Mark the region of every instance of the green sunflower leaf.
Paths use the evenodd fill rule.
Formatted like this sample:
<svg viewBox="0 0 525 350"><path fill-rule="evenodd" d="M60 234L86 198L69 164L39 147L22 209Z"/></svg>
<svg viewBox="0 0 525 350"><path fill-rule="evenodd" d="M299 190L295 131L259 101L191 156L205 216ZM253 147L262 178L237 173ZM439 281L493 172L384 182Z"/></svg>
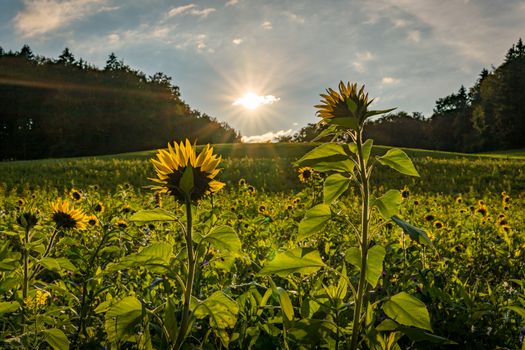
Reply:
<svg viewBox="0 0 525 350"><path fill-rule="evenodd" d="M386 255L386 251L383 246L375 245L368 250L366 269L365 278L374 289L377 285L380 276L383 270L383 262ZM361 268L361 253L358 247L353 247L348 249L345 255L345 258L347 262L355 266L360 270Z"/></svg>
<svg viewBox="0 0 525 350"><path fill-rule="evenodd" d="M211 245L220 250L224 252L238 253L241 249L241 242L234 229L229 226L223 225L212 228L208 234L202 238L201 242L207 242Z"/></svg>
<svg viewBox="0 0 525 350"><path fill-rule="evenodd" d="M398 323L403 325L416 327L422 329L432 331L429 314L425 304L416 298L404 292L400 292L392 297L384 303L382 308L386 315Z"/></svg>
<svg viewBox="0 0 525 350"><path fill-rule="evenodd" d="M65 350L69 349L69 341L67 337L62 330L55 328L47 329L42 331L45 341L55 350Z"/></svg>
<svg viewBox="0 0 525 350"><path fill-rule="evenodd" d="M194 303L193 315L198 319L202 319L209 316L210 324L212 328L220 339L223 346L227 348L230 341L230 337L225 328L233 328L236 323L239 310L237 303L220 290L211 295L205 300ZM191 301L195 302L195 298Z"/></svg>
<svg viewBox="0 0 525 350"><path fill-rule="evenodd" d="M400 149L396 148L392 148L385 154L382 156L376 158L382 164L390 167L395 170L399 172L407 175L419 177L420 176L414 166L412 162L405 152Z"/></svg>
<svg viewBox="0 0 525 350"><path fill-rule="evenodd" d="M324 180L323 189L323 195L324 203L329 204L336 200L348 189L350 183L350 179L340 174L332 174Z"/></svg>
<svg viewBox="0 0 525 350"><path fill-rule="evenodd" d="M385 220L389 220L394 215L398 214L402 199L401 194L398 190L389 190L382 196L378 198L373 198L371 201L371 205L377 208L382 216Z"/></svg>
<svg viewBox="0 0 525 350"><path fill-rule="evenodd" d="M131 216L129 220L133 222L144 223L144 222L165 221L175 221L176 217L171 213L161 208L156 208L151 210L143 210L135 213Z"/></svg>
<svg viewBox="0 0 525 350"><path fill-rule="evenodd" d="M288 293L286 290L280 287L273 288L273 292L277 294L279 302L282 311L284 316L286 317L287 321L292 321L294 317L294 311L292 303Z"/></svg>
<svg viewBox="0 0 525 350"><path fill-rule="evenodd" d="M304 217L299 224L298 235L298 240L300 241L305 239L321 230L327 222L331 217L331 210L329 204L320 204L313 207L306 212Z"/></svg>
<svg viewBox="0 0 525 350"><path fill-rule="evenodd" d="M406 222L395 215L390 218L399 226L409 235L411 239L419 243L424 245L428 245L434 247L432 242L426 233L422 230Z"/></svg>
<svg viewBox="0 0 525 350"><path fill-rule="evenodd" d="M280 253L261 270L259 274L264 275L275 274L279 276L284 277L294 273L306 274L306 275L315 273L321 268L326 266L322 260L318 251L312 248L296 248L285 252Z"/></svg>
<svg viewBox="0 0 525 350"><path fill-rule="evenodd" d="M20 306L19 302L15 301L10 301L8 302L0 302L0 314L13 312L18 310L20 307Z"/></svg>

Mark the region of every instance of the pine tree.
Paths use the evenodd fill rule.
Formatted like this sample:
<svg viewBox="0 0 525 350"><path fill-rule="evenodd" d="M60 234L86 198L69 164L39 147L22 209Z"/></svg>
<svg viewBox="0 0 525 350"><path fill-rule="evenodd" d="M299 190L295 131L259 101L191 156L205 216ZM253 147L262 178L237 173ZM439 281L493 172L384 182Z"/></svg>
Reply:
<svg viewBox="0 0 525 350"><path fill-rule="evenodd" d="M75 58L71 51L66 47L58 58L57 63L59 63L65 65L74 65L75 63Z"/></svg>

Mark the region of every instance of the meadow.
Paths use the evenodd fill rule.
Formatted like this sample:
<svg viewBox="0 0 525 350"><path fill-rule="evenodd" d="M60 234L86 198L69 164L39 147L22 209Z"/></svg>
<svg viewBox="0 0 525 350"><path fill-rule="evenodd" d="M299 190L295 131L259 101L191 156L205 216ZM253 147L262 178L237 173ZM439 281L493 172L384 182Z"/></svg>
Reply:
<svg viewBox="0 0 525 350"><path fill-rule="evenodd" d="M189 219L184 205L150 189L155 172L149 160L155 156L155 150L109 156L0 163L0 348L11 348L156 349L177 348L181 329L188 328L183 349L337 349L349 346L352 330L352 313L360 269L354 250L359 241L350 228L359 225L360 207L358 187L350 184L330 210L347 213L325 223L322 230L301 238L301 224L323 200L325 176L315 171L303 183L298 176L298 166L292 163L321 144L216 145L215 152L223 156L218 178L227 184L224 189L192 206L193 219ZM375 171L369 192L379 197L390 188L400 190L399 216L425 232L429 245L410 235L412 231L377 216L371 217L370 249L383 246L384 253L371 281L365 298L361 347L377 349L517 349L522 347L525 319L525 159L521 153L475 155L406 149L420 177L406 177L387 167ZM62 198L86 215L85 227L66 230L59 227L51 204ZM198 257L191 298L185 298L185 276L190 276L184 239L188 227L193 227L195 250ZM192 320L185 324L183 299L191 304ZM387 152L387 147L373 147L370 157ZM397 300L409 294L411 299Z"/></svg>

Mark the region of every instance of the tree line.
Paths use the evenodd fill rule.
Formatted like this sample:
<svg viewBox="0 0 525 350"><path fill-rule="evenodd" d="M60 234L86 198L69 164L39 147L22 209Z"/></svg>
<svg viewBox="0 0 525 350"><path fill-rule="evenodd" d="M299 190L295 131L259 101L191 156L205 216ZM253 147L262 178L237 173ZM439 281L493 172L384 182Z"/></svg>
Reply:
<svg viewBox="0 0 525 350"><path fill-rule="evenodd" d="M417 112L410 114L404 111L389 114L377 120L369 122L365 132L366 136L374 139L377 144L405 147L432 149L448 151L473 152L522 148L525 147L525 46L520 38L508 51L502 64L496 68L482 70L475 84L468 90L462 85L457 92L437 100L432 115L428 118ZM302 142L312 140L323 127L317 124L309 124L291 137L284 137L280 141Z"/></svg>
<svg viewBox="0 0 525 350"><path fill-rule="evenodd" d="M107 154L132 151L147 150L166 146L167 142L187 138L203 143L223 143L240 142L240 134L227 124L190 107L181 97L180 88L172 83L172 78L160 72L150 76L127 65L113 53L109 55L105 67L101 69L77 57L66 47L56 60L33 54L29 45L24 45L19 52L5 51L0 47L0 159L26 159Z"/></svg>

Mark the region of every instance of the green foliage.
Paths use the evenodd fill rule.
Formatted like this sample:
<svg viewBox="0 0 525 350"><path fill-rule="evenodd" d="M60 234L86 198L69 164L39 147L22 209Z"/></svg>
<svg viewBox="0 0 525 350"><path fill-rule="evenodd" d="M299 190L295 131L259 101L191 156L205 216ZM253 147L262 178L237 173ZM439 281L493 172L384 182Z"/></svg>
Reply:
<svg viewBox="0 0 525 350"><path fill-rule="evenodd" d="M380 276L383 271L383 262L386 255L386 250L381 246L377 245L372 247L368 250L365 278L374 289L377 286L378 280ZM357 247L352 247L346 251L345 257L346 261L361 270L361 261L362 257L361 252Z"/></svg>
<svg viewBox="0 0 525 350"><path fill-rule="evenodd" d="M262 275L274 274L285 277L290 274L296 273L309 275L314 273L326 266L322 260L318 251L311 248L296 248L282 253L278 253L274 259L272 260L261 269L259 273Z"/></svg>
<svg viewBox="0 0 525 350"><path fill-rule="evenodd" d="M47 329L43 331L44 337L46 342L55 350L65 350L69 349L69 342L66 335L64 334L62 330L54 328L50 329Z"/></svg>
<svg viewBox="0 0 525 350"><path fill-rule="evenodd" d="M325 204L330 204L338 199L348 188L350 184L350 179L340 174L332 174L325 179L323 186L323 199Z"/></svg>
<svg viewBox="0 0 525 350"><path fill-rule="evenodd" d="M378 198L372 198L371 205L376 207L379 211L381 215L385 220L389 220L392 216L397 215L402 202L402 198L401 193L397 190L388 190L385 194Z"/></svg>
<svg viewBox="0 0 525 350"><path fill-rule="evenodd" d="M384 303L382 308L386 315L398 323L407 326L412 326L431 331L433 330L430 324L430 317L425 305L421 301L405 292L400 292L392 297Z"/></svg>
<svg viewBox="0 0 525 350"><path fill-rule="evenodd" d="M303 240L318 232L325 226L327 222L331 217L331 210L329 204L318 204L310 209L306 212L304 217L299 224L298 236L298 240Z"/></svg>
<svg viewBox="0 0 525 350"><path fill-rule="evenodd" d="M401 150L397 148L394 148L389 150L386 154L376 158L382 164L390 167L403 174L420 177L418 173L409 157Z"/></svg>

